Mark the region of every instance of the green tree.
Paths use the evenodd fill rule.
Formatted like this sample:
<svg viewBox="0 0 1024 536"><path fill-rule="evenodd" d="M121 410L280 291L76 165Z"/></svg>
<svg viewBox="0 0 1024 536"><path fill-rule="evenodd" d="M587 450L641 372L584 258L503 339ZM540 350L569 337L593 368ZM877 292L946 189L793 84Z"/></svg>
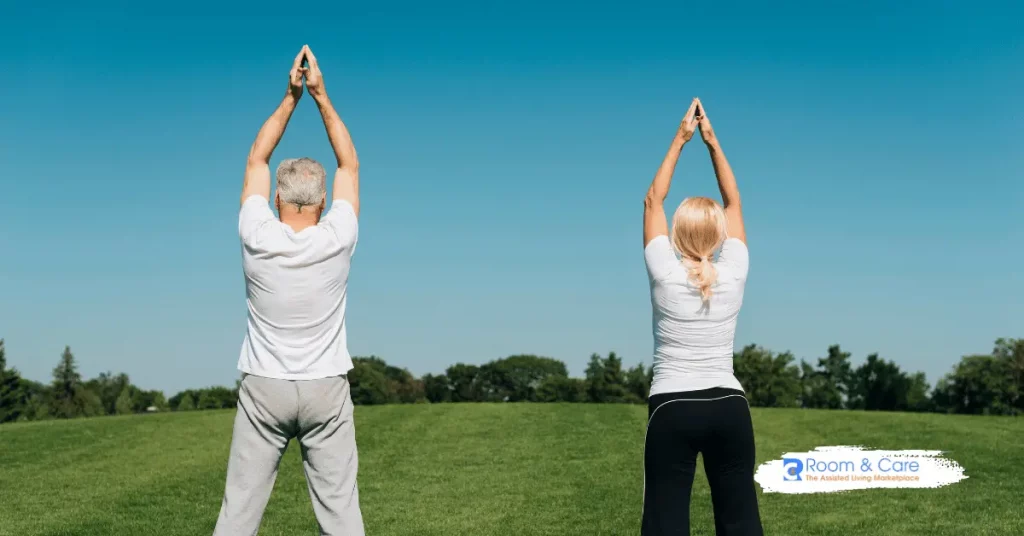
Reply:
<svg viewBox="0 0 1024 536"><path fill-rule="evenodd" d="M401 403L411 403L426 402L426 397L423 382L406 369L389 365L379 358L377 360L378 366L382 366L382 370L390 385L389 390L397 397L397 401Z"/></svg>
<svg viewBox="0 0 1024 536"><path fill-rule="evenodd" d="M479 367L474 365L470 365L458 363L449 367L445 373L449 380L451 391L451 400L454 402L473 402L482 401L482 397L479 383Z"/></svg>
<svg viewBox="0 0 1024 536"><path fill-rule="evenodd" d="M599 354L595 353L591 355L591 357L585 372L585 379L588 397L588 401L593 402L605 402L606 383L605 368L604 362Z"/></svg>
<svg viewBox="0 0 1024 536"><path fill-rule="evenodd" d="M545 379L551 376L568 377L566 366L560 361L551 358L532 355L514 355L487 363L481 367L478 373L480 389L485 400L494 401L538 401L537 389Z"/></svg>
<svg viewBox="0 0 1024 536"><path fill-rule="evenodd" d="M622 366L622 360L614 352L610 352L604 360L605 388L605 401L618 403L628 401L626 385L626 378Z"/></svg>
<svg viewBox="0 0 1024 536"><path fill-rule="evenodd" d="M25 395L21 387L22 380L18 371L12 368L7 368L4 340L0 338L0 423L20 420L25 417Z"/></svg>
<svg viewBox="0 0 1024 536"><path fill-rule="evenodd" d="M389 378L387 372L387 365L379 358L371 356L367 358L359 357L353 358L353 368L348 375L350 383L351 395L354 404L361 405L373 405L393 403L398 403L400 400L394 384Z"/></svg>
<svg viewBox="0 0 1024 536"><path fill-rule="evenodd" d="M963 357L951 373L938 383L932 399L938 409L950 412L972 414L1017 415L1021 410L1014 403L1019 403L1012 362L992 355L972 355Z"/></svg>
<svg viewBox="0 0 1024 536"><path fill-rule="evenodd" d="M50 393L51 397L50 410L53 416L59 418L68 418L96 416L104 414L102 402L97 394L89 390L84 386L72 353L70 347L66 346L60 361L53 371L53 380Z"/></svg>
<svg viewBox="0 0 1024 536"><path fill-rule="evenodd" d="M830 395L831 391L828 387L828 382L824 375L815 370L813 366L802 360L800 361L800 371L801 392L800 403L803 408L829 408Z"/></svg>
<svg viewBox="0 0 1024 536"><path fill-rule="evenodd" d="M910 409L910 402L913 380L908 376L893 362L882 359L876 354L871 354L863 364L854 371L849 403L849 407L853 409L892 411L904 411Z"/></svg>
<svg viewBox="0 0 1024 536"><path fill-rule="evenodd" d="M353 358L354 368L349 374L353 403L360 404L414 403L427 401L423 382L415 378L408 370L388 365L384 360L374 356Z"/></svg>
<svg viewBox="0 0 1024 536"><path fill-rule="evenodd" d="M452 391L447 376L444 374L435 375L431 374L425 374L422 379L426 398L432 403L437 403L450 402L452 398Z"/></svg>
<svg viewBox="0 0 1024 536"><path fill-rule="evenodd" d="M200 391L198 400L196 402L196 410L203 410L218 409L218 402L211 392L208 390L204 389Z"/></svg>
<svg viewBox="0 0 1024 536"><path fill-rule="evenodd" d="M120 395L117 398L115 402L114 413L118 415L124 415L133 413L132 399L130 391L127 387L122 390Z"/></svg>
<svg viewBox="0 0 1024 536"><path fill-rule="evenodd" d="M130 381L127 375L122 373L116 375L111 372L104 372L99 374L96 378L84 382L85 388L94 393L99 397L105 414L118 414L116 405L119 398L123 392L131 387Z"/></svg>
<svg viewBox="0 0 1024 536"><path fill-rule="evenodd" d="M635 403L641 403L646 401L649 395L650 385L648 378L648 372L642 363L638 363L636 366L628 370L625 376L625 382L629 401Z"/></svg>
<svg viewBox="0 0 1024 536"><path fill-rule="evenodd" d="M552 375L544 378L537 389L537 400L541 402L588 402L587 384L584 380L565 376Z"/></svg>
<svg viewBox="0 0 1024 536"><path fill-rule="evenodd" d="M929 387L924 373L919 372L910 376L910 384L906 400L906 406L909 411L923 412L932 410L932 403L929 394Z"/></svg>
<svg viewBox="0 0 1024 536"><path fill-rule="evenodd" d="M609 403L615 403L633 401L627 390L625 374L622 369L622 361L614 352L610 352L607 357L603 358L598 354L592 354L590 361L586 370L585 380L587 384L588 398L590 402Z"/></svg>
<svg viewBox="0 0 1024 536"><path fill-rule="evenodd" d="M20 388L25 400L24 410L19 420L44 420L52 418L52 412L50 408L50 404L51 396L49 387L41 383L22 378Z"/></svg>
<svg viewBox="0 0 1024 536"><path fill-rule="evenodd" d="M794 358L790 352L776 354L753 345L747 345L740 353L734 354L734 372L736 377L744 387L750 405L764 407L798 407L801 394L801 385L800 370L793 362Z"/></svg>
<svg viewBox="0 0 1024 536"><path fill-rule="evenodd" d="M146 391L140 405L135 409L138 411L147 411L150 407L158 411L166 411L169 406L167 399L162 391L153 390L151 391Z"/></svg>
<svg viewBox="0 0 1024 536"><path fill-rule="evenodd" d="M1015 409L1015 413L1024 413L1024 339L1005 339L1001 338L996 341L993 355L996 360L1003 362L1009 371L1010 377L1007 400L1010 405Z"/></svg>
<svg viewBox="0 0 1024 536"><path fill-rule="evenodd" d="M191 411L196 409L196 403L191 393L186 392L179 400L176 406L175 405L177 411Z"/></svg>
<svg viewBox="0 0 1024 536"><path fill-rule="evenodd" d="M200 394L196 404L198 409L229 409L234 408L237 404L237 391L223 386L215 386L200 390Z"/></svg>
<svg viewBox="0 0 1024 536"><path fill-rule="evenodd" d="M852 380L852 366L850 362L851 353L841 351L840 345L833 345L828 348L827 357L819 358L816 370L811 370L809 366L801 364L802 394L801 398L803 407L831 409L841 409L847 406Z"/></svg>

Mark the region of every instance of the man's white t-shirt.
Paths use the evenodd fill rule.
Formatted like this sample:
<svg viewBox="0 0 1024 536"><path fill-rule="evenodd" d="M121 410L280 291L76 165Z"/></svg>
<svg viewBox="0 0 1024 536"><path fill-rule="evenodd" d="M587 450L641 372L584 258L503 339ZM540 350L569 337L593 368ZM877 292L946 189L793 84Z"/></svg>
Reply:
<svg viewBox="0 0 1024 536"><path fill-rule="evenodd" d="M248 309L247 332L241 349L238 367L242 372L263 377L291 380L310 380L346 374L353 367L347 346L346 318L347 284L351 260L358 238L358 221L352 205L345 200L335 200L317 225L296 232L276 218L264 196L252 195L245 200L240 210L239 225Z"/></svg>
<svg viewBox="0 0 1024 536"><path fill-rule="evenodd" d="M734 338L738 314L741 309L749 265L749 254L744 242L735 238L725 239L718 257L713 263L718 273L708 306L703 303L699 288L689 280L687 269L677 256L667 236L661 235L651 240L645 248L645 259L651 286L651 298L653 310L654 357L654 375L650 395L698 390L720 387L744 390L733 374Z"/></svg>

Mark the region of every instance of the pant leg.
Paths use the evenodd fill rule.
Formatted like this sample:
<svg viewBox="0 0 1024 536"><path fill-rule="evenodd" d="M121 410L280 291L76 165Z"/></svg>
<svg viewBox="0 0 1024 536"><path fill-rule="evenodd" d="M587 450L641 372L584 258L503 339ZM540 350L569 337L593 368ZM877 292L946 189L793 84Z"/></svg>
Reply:
<svg viewBox="0 0 1024 536"><path fill-rule="evenodd" d="M300 400L300 426L298 438L302 449L303 464L310 496L322 536L361 536L365 534L359 502L357 482L358 461L350 386L346 376L299 382Z"/></svg>
<svg viewBox="0 0 1024 536"><path fill-rule="evenodd" d="M718 417L715 426L704 451L704 463L712 494L716 531L717 536L763 536L763 531L760 519L754 477L755 449L753 429L749 409L745 398L733 397L707 403Z"/></svg>
<svg viewBox="0 0 1024 536"><path fill-rule="evenodd" d="M241 382L233 431L224 496L214 536L255 536L258 530L277 475L279 463L294 432L297 403L296 391L291 382L246 375Z"/></svg>
<svg viewBox="0 0 1024 536"><path fill-rule="evenodd" d="M644 462L645 482L641 536L686 536L690 535L689 526L690 495L696 468L697 448L688 432L689 425L685 422L685 413L680 411L687 402L662 402L663 399L651 397L651 411L645 443Z"/></svg>

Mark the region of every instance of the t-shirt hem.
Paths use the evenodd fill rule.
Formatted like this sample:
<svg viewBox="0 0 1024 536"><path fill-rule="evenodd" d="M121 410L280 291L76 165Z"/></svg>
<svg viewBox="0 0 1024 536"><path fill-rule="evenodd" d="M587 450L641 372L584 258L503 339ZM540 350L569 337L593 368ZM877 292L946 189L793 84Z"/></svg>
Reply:
<svg viewBox="0 0 1024 536"><path fill-rule="evenodd" d="M273 379L297 381L304 381L328 378L347 375L352 370L352 366L344 366L337 369L313 372L295 373L290 373L272 372L248 367L240 364L237 369L244 374Z"/></svg>
<svg viewBox="0 0 1024 536"><path fill-rule="evenodd" d="M653 396L661 394L704 390L714 388L725 388L734 389L746 393L739 381L733 376L714 379L697 380L689 379L676 379L658 382L656 379L652 386L648 396Z"/></svg>

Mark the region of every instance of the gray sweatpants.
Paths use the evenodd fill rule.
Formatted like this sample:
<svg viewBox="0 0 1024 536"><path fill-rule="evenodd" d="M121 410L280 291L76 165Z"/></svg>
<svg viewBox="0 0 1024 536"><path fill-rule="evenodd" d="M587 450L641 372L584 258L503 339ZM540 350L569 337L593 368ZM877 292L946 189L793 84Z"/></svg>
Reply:
<svg viewBox="0 0 1024 536"><path fill-rule="evenodd" d="M322 536L364 536L363 522L358 502L357 477L357 453L349 382L345 376L305 381L289 381L245 375L240 385L223 501L214 536L256 536L277 475L279 463L291 438L297 438L300 445L307 485Z"/></svg>

